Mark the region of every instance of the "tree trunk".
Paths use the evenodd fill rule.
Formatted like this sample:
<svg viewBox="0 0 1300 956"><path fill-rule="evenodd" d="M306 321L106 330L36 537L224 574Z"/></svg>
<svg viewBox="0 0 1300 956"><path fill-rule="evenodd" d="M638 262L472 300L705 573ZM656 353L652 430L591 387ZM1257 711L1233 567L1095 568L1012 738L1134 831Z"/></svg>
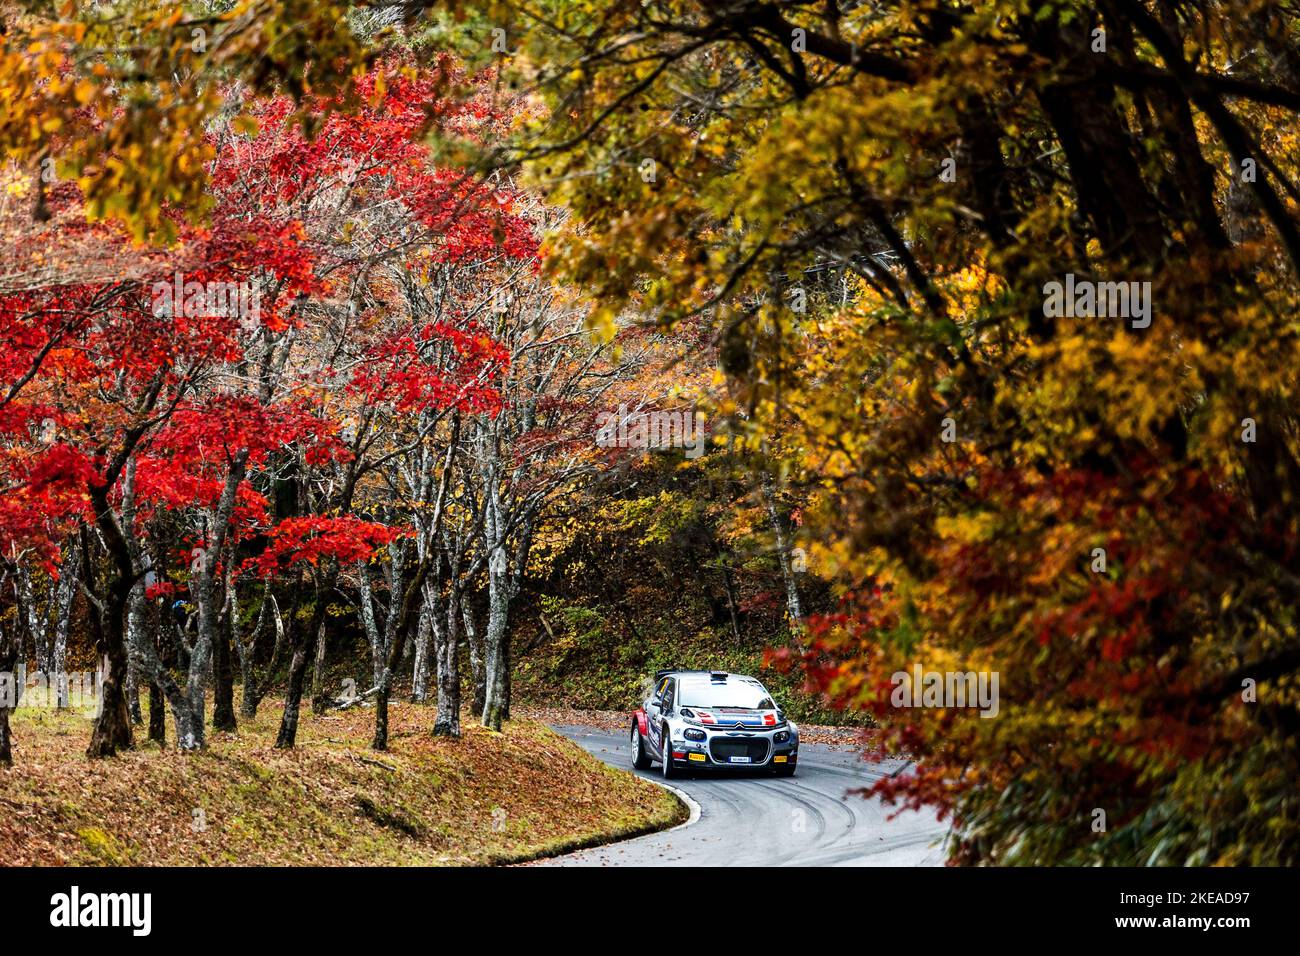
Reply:
<svg viewBox="0 0 1300 956"><path fill-rule="evenodd" d="M91 616L92 625L102 619L95 636L104 643L102 707L101 720L119 707L124 715L127 707L119 686L115 688L112 675L120 670L114 656L121 656L120 672L125 675L131 667L144 672L171 706L176 726L177 745L184 750L201 750L205 742L205 692L212 651L212 637L216 624L213 602L215 569L223 546L247 452L237 454L213 519L213 533L191 578L191 591L198 606L197 633L188 653L178 627L177 657L187 656L188 679L183 691L161 660L156 643L143 638L143 607L136 605L134 626L129 628L127 606L132 600L144 562L140 551L133 549L108 505L107 486L91 486L91 497L97 513L97 524L118 570L105 599L91 601L103 613ZM134 460L127 460L122 490L123 521L128 528L134 525ZM93 579L88 560L89 544L84 528L82 535L83 566L89 592ZM98 755L106 748L98 724L92 736L91 755ZM164 623L160 618L156 636L161 634ZM151 716L151 738L157 731Z"/></svg>
<svg viewBox="0 0 1300 956"><path fill-rule="evenodd" d="M206 745L205 710L205 703L195 707L192 700L189 707L174 712L178 746L181 750L190 751L202 750Z"/></svg>
<svg viewBox="0 0 1300 956"><path fill-rule="evenodd" d="M503 720L507 719L506 680L505 674L509 666L506 657L506 633L508 625L509 585L505 570L494 570L489 573L488 622L485 640L486 664L485 686L486 690L482 718L482 725L499 733Z"/></svg>
<svg viewBox="0 0 1300 956"><path fill-rule="evenodd" d="M131 664L129 653L127 659L127 673L125 687L125 694L130 722L136 726L143 724L143 716L140 705L140 693L136 671Z"/></svg>
<svg viewBox="0 0 1300 956"><path fill-rule="evenodd" d="M177 714L177 737L180 748L184 750L202 750L206 745L206 680L212 661L212 643L200 636L196 640L191 654L186 691L187 706ZM200 629L204 625L200 616Z"/></svg>
<svg viewBox="0 0 1300 956"><path fill-rule="evenodd" d="M327 710L324 692L324 674L326 655L326 621L322 620L315 644L315 652L312 673L311 692L310 697L314 714L319 715L324 714Z"/></svg>
<svg viewBox="0 0 1300 956"><path fill-rule="evenodd" d="M12 766L12 757L11 734L9 719L10 708L5 703L0 703L0 766L7 767Z"/></svg>
<svg viewBox="0 0 1300 956"><path fill-rule="evenodd" d="M125 685L127 661L120 619L114 620L115 615L111 606L97 643L97 655L100 678L100 711L94 723L87 755L92 758L114 756L119 750L131 748L133 744L130 717L127 707Z"/></svg>
<svg viewBox="0 0 1300 956"><path fill-rule="evenodd" d="M367 562L360 560L357 564L361 617L371 654L373 686L377 686L382 677L382 673L385 657L383 642L374 611L372 586Z"/></svg>
<svg viewBox="0 0 1300 956"><path fill-rule="evenodd" d="M243 641L236 622L231 625L231 639L237 650L243 684L240 715L246 719L255 719L259 704L266 691L265 685L274 674L284 649L285 631L280 611L268 581L265 585L257 620L247 646ZM274 623L275 639L266 666L264 678L259 678L257 666L258 650L269 613ZM301 584L299 580L290 614L296 614ZM235 584L232 576L229 588L233 601L235 594Z"/></svg>
<svg viewBox="0 0 1300 956"><path fill-rule="evenodd" d="M390 596L388 610L383 629L376 642L383 662L375 684L379 689L377 705L382 711L377 710L376 734L373 741L385 741L384 745L374 744L375 749L384 749L386 745L388 704L395 674L405 661L407 629L412 622L413 606L408 606L408 601L413 599L417 606L423 604L424 587L430 555L426 548L415 577L421 583L414 594L409 590L402 592L406 552L404 547L395 546L391 554L386 576ZM397 600L400 592L403 599Z"/></svg>
<svg viewBox="0 0 1300 956"><path fill-rule="evenodd" d="M427 701L430 678L430 669L429 665L431 641L440 627L436 627L435 611L426 594L426 599L421 608L417 635L412 680L412 702L423 703ZM441 638L440 633L435 639L440 642Z"/></svg>
<svg viewBox="0 0 1300 956"><path fill-rule="evenodd" d="M458 662L461 624L460 596L453 582L447 605L446 626L438 629L436 655L437 677L438 711L433 730L435 736L459 737L461 733L459 717L460 713L460 679Z"/></svg>
<svg viewBox="0 0 1300 956"><path fill-rule="evenodd" d="M282 720L275 746L281 749L290 749L295 745L301 699L305 681L308 654L313 649L307 644L294 650L291 661Z"/></svg>
<svg viewBox="0 0 1300 956"><path fill-rule="evenodd" d="M129 669L147 680L149 689L148 739L164 748L166 744L166 710L167 700L160 678L168 662L174 662L174 655L170 650L170 644L163 640L164 628L170 623L170 615L164 616L156 604L151 607L146 598L138 609L133 607L128 618L128 640L127 645ZM179 699L179 689L175 691Z"/></svg>
<svg viewBox="0 0 1300 956"><path fill-rule="evenodd" d="M54 637L50 643L50 659L44 663L56 686L57 708L64 709L69 706L68 685L66 667L66 654L79 569L79 545L71 544L60 572Z"/></svg>
<svg viewBox="0 0 1300 956"><path fill-rule="evenodd" d="M44 609L39 607L35 597L35 590L32 583L30 570L25 561L17 561L15 570L17 582L16 595L18 606L18 619L26 622L27 630L32 636L34 658L38 670L44 668L49 655L48 644L48 607Z"/></svg>
<svg viewBox="0 0 1300 956"><path fill-rule="evenodd" d="M428 584L430 571L434 567L436 544L441 528L443 510L449 485L459 432L459 419L455 418L433 506L426 546L421 550L414 575L403 593L399 608L396 598L405 563L405 550L395 552L389 583L391 596L389 614L385 629L385 639L388 643L386 665L378 686L375 731L371 747L376 750L386 750L388 734L388 705L393 677L403 659L407 637L416 619L419 608L428 603Z"/></svg>
<svg viewBox="0 0 1300 956"><path fill-rule="evenodd" d="M308 662L315 649L314 642L323 624L326 596L333 587L333 575L328 586L319 593L317 606L310 624L306 629L293 628L290 644L292 651L284 708L280 727L275 746L281 749L291 749L295 743Z"/></svg>
<svg viewBox="0 0 1300 956"><path fill-rule="evenodd" d="M125 542L109 508L106 488L94 488L91 493L98 523L108 542L117 574L111 579L107 592L97 601L101 608L93 608L90 617L94 634L100 682L99 711L93 725L86 756L93 759L112 756L122 749L129 749L133 744L125 691L127 660L125 633L127 606L132 585L132 563ZM94 580L90 568L88 534L83 526L82 553L84 578L89 587Z"/></svg>
<svg viewBox="0 0 1300 956"><path fill-rule="evenodd" d="M238 728L234 712L232 651L230 637L230 626L235 626L234 621L235 608L231 607L228 599L227 604L230 619L225 627L215 627L214 632L213 660L214 695L213 729L229 732L233 732Z"/></svg>
<svg viewBox="0 0 1300 956"><path fill-rule="evenodd" d="M387 750L389 705L389 690L385 685L385 681L381 680L376 698L376 707L374 733L372 739L372 749L379 751Z"/></svg>
<svg viewBox="0 0 1300 956"><path fill-rule="evenodd" d="M467 597L462 600L462 611L469 654L473 689L471 708L471 714L478 719L482 716L486 699L486 652L473 614L472 601Z"/></svg>
<svg viewBox="0 0 1300 956"><path fill-rule="evenodd" d="M162 633L162 620L152 642L140 636L130 647L130 653L138 669L148 676L151 684L149 738L165 746L165 705L170 705L174 719L178 747L187 750L198 749L203 738L203 720L201 711L195 716L190 697L177 683L160 656L158 635Z"/></svg>
<svg viewBox="0 0 1300 956"><path fill-rule="evenodd" d="M770 474L764 470L761 480L762 492L768 517L774 536L778 562L785 587L788 611L793 627L798 628L802 625L804 617L797 581L791 559L791 545L785 522L778 510L774 482Z"/></svg>
<svg viewBox="0 0 1300 956"><path fill-rule="evenodd" d="M166 719L166 707L163 692L156 682L150 680L149 689L149 710L148 739L156 743L161 747L166 747L165 723Z"/></svg>
<svg viewBox="0 0 1300 956"><path fill-rule="evenodd" d="M110 504L110 492L149 426L146 422L129 427L124 437L123 446L106 468L101 482L91 483L87 489L95 524L108 551L110 566L109 581L102 598L92 602L100 613L91 613L91 622L98 622L95 635L101 676L100 711L93 726L87 755L92 758L107 757L133 745L132 733L125 697L127 661L126 628L127 606L135 579L135 565L129 544ZM93 595L95 578L92 572L88 528L83 524L80 533L84 582L88 592ZM165 375L157 374L139 411L145 413L151 411L163 386Z"/></svg>
<svg viewBox="0 0 1300 956"><path fill-rule="evenodd" d="M501 716L503 721L508 721L511 716L512 684L512 636L507 628L502 640L501 656L501 668L498 679L498 684L500 689L499 698L501 702Z"/></svg>
<svg viewBox="0 0 1300 956"><path fill-rule="evenodd" d="M17 646L7 629L0 632L0 766L7 767L12 765L12 749L9 716L12 705L17 704L17 689L14 671L17 658Z"/></svg>
<svg viewBox="0 0 1300 956"><path fill-rule="evenodd" d="M730 566L726 561L726 556L719 552L719 558L723 580L731 629L737 648L743 647L743 642L738 623L737 595L732 572Z"/></svg>
<svg viewBox="0 0 1300 956"><path fill-rule="evenodd" d="M190 671L186 688L181 688L167 666L176 662L169 653L165 665L159 647L162 643L160 637L167 622L160 616L153 640L148 640L138 631L129 647L131 657L138 670L149 678L151 685L151 707L149 738L165 745L165 732L164 701L170 706L175 724L177 745L182 750L201 750L205 739L202 682L198 681L199 693L196 707L194 690L196 683L195 668L207 667L209 656L197 645L190 661Z"/></svg>
<svg viewBox="0 0 1300 956"><path fill-rule="evenodd" d="M220 499L211 516L211 530L206 541L197 574L191 576L191 589L198 607L198 634L191 657L187 695L190 699L189 730L194 737L179 734L182 748L189 749L192 742L200 749L205 745L203 724L208 667L212 668L214 688L214 728L229 730L234 729L232 676L230 672L228 633L221 626L220 608L226 605L226 599L217 600L217 575L236 501L238 488L244 477L249 451L245 448L235 453L231 460ZM221 686L224 670L225 688Z"/></svg>
<svg viewBox="0 0 1300 956"><path fill-rule="evenodd" d="M146 603L143 580L136 583L132 589L128 606L127 635L128 649L134 641L142 639L141 631L144 626ZM126 692L131 723L136 726L143 723L139 699L138 675L136 666L128 653Z"/></svg>
<svg viewBox="0 0 1300 956"><path fill-rule="evenodd" d="M388 707L393 677L401 662L407 635L410 629L421 600L428 573L431 556L427 551L418 566L413 579L404 592L399 611L395 608L389 614L397 614L392 632L392 640L383 674L379 683L376 698L376 712L375 731L371 748L380 751L387 749L388 729Z"/></svg>
<svg viewBox="0 0 1300 956"><path fill-rule="evenodd" d="M241 698L240 715L244 720L251 720L256 718L260 699L257 695L254 688L246 681L244 687Z"/></svg>

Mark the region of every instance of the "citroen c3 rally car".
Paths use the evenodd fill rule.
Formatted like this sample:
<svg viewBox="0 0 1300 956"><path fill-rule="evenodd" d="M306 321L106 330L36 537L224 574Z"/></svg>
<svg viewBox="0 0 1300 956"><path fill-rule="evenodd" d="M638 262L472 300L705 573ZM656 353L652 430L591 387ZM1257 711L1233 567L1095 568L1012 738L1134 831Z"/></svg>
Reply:
<svg viewBox="0 0 1300 956"><path fill-rule="evenodd" d="M672 778L687 769L768 769L782 777L795 774L798 754L798 727L786 718L762 684L752 677L717 671L664 670L656 673L652 691L635 714L631 723L630 740L633 767L646 770L655 759L662 763L664 778Z"/></svg>

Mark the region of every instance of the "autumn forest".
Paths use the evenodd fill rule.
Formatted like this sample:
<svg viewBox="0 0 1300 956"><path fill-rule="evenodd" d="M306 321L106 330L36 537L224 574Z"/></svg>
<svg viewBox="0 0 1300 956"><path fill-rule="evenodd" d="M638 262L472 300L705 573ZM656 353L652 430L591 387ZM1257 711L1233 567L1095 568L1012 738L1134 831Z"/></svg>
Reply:
<svg viewBox="0 0 1300 956"><path fill-rule="evenodd" d="M669 792L601 763L553 729L588 717L624 743L661 668L754 674L804 728L807 775L831 744L902 769L872 776L856 798L942 823L941 859L953 865L1278 866L1300 861L1300 147L1300 9L1285 0L504 0L213 0L101 3L0 0L0 819L0 848L70 863L513 862L663 828L685 818ZM90 767L103 801L59 789L58 767ZM943 694L966 675L982 704Z"/></svg>

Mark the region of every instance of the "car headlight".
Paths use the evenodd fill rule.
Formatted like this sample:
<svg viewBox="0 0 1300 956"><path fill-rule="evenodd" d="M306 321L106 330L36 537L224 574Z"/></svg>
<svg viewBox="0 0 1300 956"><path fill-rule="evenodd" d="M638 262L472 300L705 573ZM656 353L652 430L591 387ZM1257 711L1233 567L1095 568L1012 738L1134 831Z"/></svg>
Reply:
<svg viewBox="0 0 1300 956"><path fill-rule="evenodd" d="M790 735L789 731L782 730L777 732L773 738L775 743L785 743L790 739Z"/></svg>
<svg viewBox="0 0 1300 956"><path fill-rule="evenodd" d="M694 729L686 729L684 732L684 737L689 740L696 741L702 741L706 739L706 735L702 730Z"/></svg>

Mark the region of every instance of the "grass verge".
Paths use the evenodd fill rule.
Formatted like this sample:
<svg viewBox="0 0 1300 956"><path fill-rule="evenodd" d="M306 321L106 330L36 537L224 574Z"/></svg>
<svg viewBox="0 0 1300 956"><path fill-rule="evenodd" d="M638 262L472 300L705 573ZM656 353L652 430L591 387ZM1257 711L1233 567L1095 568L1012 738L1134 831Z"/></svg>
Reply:
<svg viewBox="0 0 1300 956"><path fill-rule="evenodd" d="M536 721L515 720L499 735L467 721L460 741L430 736L434 709L395 702L390 713L390 751L378 754L368 749L373 711L353 710L318 718L305 714L294 751L273 749L280 709L268 702L254 721L242 721L236 734L211 734L207 751L187 755L137 739L136 749L104 762L84 758L90 722L73 714L21 709L14 714L14 766L0 772L0 856L8 865L481 865L516 863L661 829L686 819L686 809L674 795L632 775L607 766Z"/></svg>

